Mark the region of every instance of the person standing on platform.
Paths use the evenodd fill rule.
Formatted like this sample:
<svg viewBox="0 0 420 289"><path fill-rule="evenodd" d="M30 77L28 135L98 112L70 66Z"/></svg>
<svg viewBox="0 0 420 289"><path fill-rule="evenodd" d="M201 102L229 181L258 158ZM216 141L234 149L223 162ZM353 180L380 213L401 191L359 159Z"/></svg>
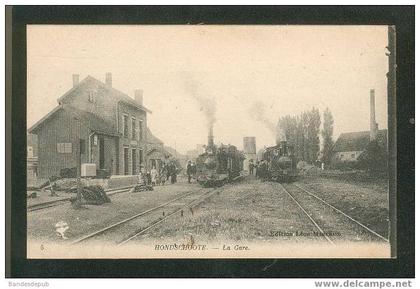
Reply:
<svg viewBox="0 0 420 289"><path fill-rule="evenodd" d="M170 165L170 170L169 168L171 178L171 182L172 184L176 183L177 174L176 169L176 167L174 163L172 162Z"/></svg>
<svg viewBox="0 0 420 289"><path fill-rule="evenodd" d="M163 165L160 172L160 177L161 185L164 185L167 179L167 166L168 165L164 164Z"/></svg>
<svg viewBox="0 0 420 289"><path fill-rule="evenodd" d="M152 186L156 186L157 179L158 175L158 172L155 167L153 167L150 173L151 177L151 182Z"/></svg>
<svg viewBox="0 0 420 289"><path fill-rule="evenodd" d="M252 158L249 162L249 174L252 175L254 174L254 164Z"/></svg>
<svg viewBox="0 0 420 289"><path fill-rule="evenodd" d="M188 183L191 183L191 179L193 174L193 166L190 160L189 160L187 165L187 169Z"/></svg>

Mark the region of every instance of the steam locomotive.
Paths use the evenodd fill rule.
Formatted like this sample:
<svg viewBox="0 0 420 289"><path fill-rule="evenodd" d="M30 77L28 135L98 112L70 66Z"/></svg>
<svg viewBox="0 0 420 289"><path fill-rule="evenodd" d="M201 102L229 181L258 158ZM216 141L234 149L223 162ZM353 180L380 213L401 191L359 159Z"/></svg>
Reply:
<svg viewBox="0 0 420 289"><path fill-rule="evenodd" d="M245 158L243 153L237 150L236 146L230 145L223 145L216 147L213 142L212 132L209 136L209 141L204 153L198 156L196 163L197 168L196 177L199 184L205 187L215 187L220 186L237 178L240 176L243 169L243 162Z"/></svg>
<svg viewBox="0 0 420 289"><path fill-rule="evenodd" d="M262 161L266 163L267 170L265 178L269 180L281 182L291 182L296 180L298 175L297 170L297 161L294 155L293 147L288 145L286 141L281 141L278 145L271 147L266 148L263 152L262 157Z"/></svg>

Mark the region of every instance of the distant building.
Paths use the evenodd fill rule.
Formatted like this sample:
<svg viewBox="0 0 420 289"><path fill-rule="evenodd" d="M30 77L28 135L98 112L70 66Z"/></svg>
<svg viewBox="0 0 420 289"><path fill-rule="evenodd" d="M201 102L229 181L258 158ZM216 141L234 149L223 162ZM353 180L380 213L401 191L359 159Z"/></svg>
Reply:
<svg viewBox="0 0 420 289"><path fill-rule="evenodd" d="M333 152L332 161L331 159L333 165L336 165L340 163L349 163L358 161L359 156L364 152L370 142L370 131L361 131L363 132L358 132L342 133L335 143L332 150ZM377 131L376 139L381 147L387 147L387 129Z"/></svg>
<svg viewBox="0 0 420 289"><path fill-rule="evenodd" d="M148 158L147 169L149 170L153 168L153 167L160 171L164 163L167 163L172 155L169 151L165 149L164 143L160 139L153 135L149 128L147 128L147 160Z"/></svg>
<svg viewBox="0 0 420 289"><path fill-rule="evenodd" d="M169 146L164 145L165 150L169 152L172 156L173 159L176 160L177 166L179 166L179 168L185 169L188 161L188 157L184 154L182 154L175 149Z"/></svg>
<svg viewBox="0 0 420 289"><path fill-rule="evenodd" d="M257 159L256 142L256 138L254 137L244 137L243 140L243 145L245 158L244 163L244 170L248 171L249 173L249 165L251 161L251 159L255 166Z"/></svg>
<svg viewBox="0 0 420 289"><path fill-rule="evenodd" d="M386 129L378 130L378 125L375 119L375 92L372 88L370 92L370 130L368 131L342 133L333 146L331 163L333 167L337 167L345 165L350 165L355 164L359 159L360 155L365 151L371 141L376 140L380 147L387 151L388 141L388 133Z"/></svg>
<svg viewBox="0 0 420 289"><path fill-rule="evenodd" d="M137 174L141 165L146 162L147 140L146 130L147 126L147 114L151 111L143 106L143 95L141 90L136 90L134 99L122 92L112 87L112 74L106 73L105 83L90 76L79 82L79 75L73 75L73 87L58 99L58 106L51 111L29 129L29 133L36 134L38 138L38 176L42 178L60 174L60 170L67 168L76 168L79 156L82 163L95 163L98 170L103 170L111 174Z"/></svg>

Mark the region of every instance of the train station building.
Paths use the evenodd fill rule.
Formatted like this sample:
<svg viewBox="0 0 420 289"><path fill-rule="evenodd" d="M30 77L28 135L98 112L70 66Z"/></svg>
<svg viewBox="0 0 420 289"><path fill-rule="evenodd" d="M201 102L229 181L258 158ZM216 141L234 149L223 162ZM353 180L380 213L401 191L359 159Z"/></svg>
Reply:
<svg viewBox="0 0 420 289"><path fill-rule="evenodd" d="M76 168L80 157L80 163L90 163L96 165L96 169L110 175L127 175L138 174L141 166L147 165L147 156L151 154L148 145L153 146L153 142L148 142L147 138L152 134L147 132L147 114L152 112L143 106L143 94L141 90L136 90L133 98L116 89L112 85L112 75L107 73L103 82L91 76L87 77L79 82L79 75L73 75L73 87L57 100L59 105L51 111L29 129L29 133L37 135L38 141L38 163L37 172L39 177L43 178L60 175L60 170Z"/></svg>

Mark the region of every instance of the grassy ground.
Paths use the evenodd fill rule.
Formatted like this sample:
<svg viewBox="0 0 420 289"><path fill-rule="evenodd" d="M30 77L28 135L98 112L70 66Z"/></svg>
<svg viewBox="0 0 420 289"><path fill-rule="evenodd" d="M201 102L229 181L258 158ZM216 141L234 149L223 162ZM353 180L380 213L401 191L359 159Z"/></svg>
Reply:
<svg viewBox="0 0 420 289"><path fill-rule="evenodd" d="M27 230L28 240L47 241L53 241L64 242L57 237L55 230L55 224L60 221L68 222L69 228L65 235L70 239L73 239L107 226L145 210L153 207L170 200L188 191L201 189L198 185L194 184L190 185L183 183L179 183L172 185L155 187L155 191L149 191L134 193L122 193L111 196L111 203L106 204L99 206L87 206L78 210L73 209L70 204L61 205L43 210L28 212L27 219Z"/></svg>
<svg viewBox="0 0 420 289"><path fill-rule="evenodd" d="M186 210L184 214L169 219L140 237L137 241L162 240L172 242L184 242L188 241L218 243L228 240L239 242L285 242L298 244L306 241L325 242L322 238L310 236L299 237L290 235L299 231L310 232L315 230L313 225L286 193L282 192L277 183L261 182L252 177L220 188L220 192L209 199L197 205L192 211ZM68 222L70 228L66 233L70 240L94 231L175 198L188 191L202 189L196 184L177 183L179 184L157 187L154 192L124 193L111 196L112 203L99 206L88 206L84 209L74 210L69 204L52 208L28 213L28 240L53 241L63 242L55 234L55 224L60 221ZM315 192L319 196L381 234L387 237L388 217L388 197L386 182L372 182L342 181L332 178L308 176L301 178L297 183Z"/></svg>
<svg viewBox="0 0 420 289"><path fill-rule="evenodd" d="M184 242L192 239L196 242L202 242L219 243L227 240L236 242L243 241L256 241L261 242L282 241L296 243L305 242L309 239L322 242L323 240L317 237L299 237L288 235L297 231L311 231L315 229L305 215L300 211L289 197L269 182L261 182L252 178L238 183L222 187L219 195L215 195L195 208L194 213L181 217L172 218L160 226L141 237L137 241L162 239L162 235L167 240Z"/></svg>
<svg viewBox="0 0 420 289"><path fill-rule="evenodd" d="M220 242L224 240L269 242L274 241L301 242L308 241L311 237L300 238L282 235L282 233L301 231L314 231L313 226L287 195L281 192L277 185L269 182L260 182L254 179L248 179L238 184L225 186L220 193L196 208L193 215L174 218L169 220L140 238L139 241L146 240L166 239L184 242L192 238L197 242ZM388 200L387 183L383 181L367 182L360 182L350 179L343 181L333 178L312 177L308 176L301 179L296 183L315 192L321 197L385 237L388 235ZM344 230L344 225L337 228L338 224L330 223L329 224L350 235L342 239L349 241L352 237L349 230ZM331 223L336 216L335 212L326 212L323 218L327 218L331 214ZM326 241L321 238L315 239L311 240Z"/></svg>
<svg viewBox="0 0 420 289"><path fill-rule="evenodd" d="M388 194L388 181L384 178L372 178L370 182L368 177L363 177L358 174L353 174L347 175L343 174L340 178L333 176L328 176L322 177L316 176L308 176L301 178L299 182L312 191L317 195L346 213L383 236L388 237L389 213Z"/></svg>
<svg viewBox="0 0 420 289"><path fill-rule="evenodd" d="M352 184L356 184L362 186L369 186L373 185L377 186L384 191L388 191L388 178L386 173L380 172L374 173L376 172L356 171L340 171L336 170L334 171L330 171L326 170L321 172L318 176L327 179L331 179Z"/></svg>

